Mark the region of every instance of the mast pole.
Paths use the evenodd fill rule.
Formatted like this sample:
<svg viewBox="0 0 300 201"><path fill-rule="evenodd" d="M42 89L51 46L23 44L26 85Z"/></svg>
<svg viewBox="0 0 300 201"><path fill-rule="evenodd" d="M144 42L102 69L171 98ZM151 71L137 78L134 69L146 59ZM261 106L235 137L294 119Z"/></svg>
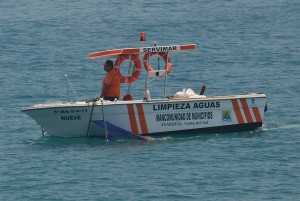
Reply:
<svg viewBox="0 0 300 201"><path fill-rule="evenodd" d="M164 98L166 98L167 94L166 96L167 92L167 83L168 69L168 63L169 55L169 51L167 51L167 56L165 70L166 68L165 73L165 81L164 94Z"/></svg>
<svg viewBox="0 0 300 201"><path fill-rule="evenodd" d="M150 70L146 69L147 74L146 77L146 82L144 91L144 95L143 100L147 100L148 99L147 95L148 85L148 77L149 73L148 71ZM146 41L146 36L145 32L141 32L140 35L140 40L142 43L141 49L143 49L144 45L144 41ZM149 61L149 58L148 59Z"/></svg>

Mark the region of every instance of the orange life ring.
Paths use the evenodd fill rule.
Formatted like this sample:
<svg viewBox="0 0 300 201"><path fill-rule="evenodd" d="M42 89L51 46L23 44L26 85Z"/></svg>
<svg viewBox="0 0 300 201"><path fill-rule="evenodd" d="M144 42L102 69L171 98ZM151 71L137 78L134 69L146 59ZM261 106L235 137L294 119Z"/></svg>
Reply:
<svg viewBox="0 0 300 201"><path fill-rule="evenodd" d="M135 81L140 76L141 70L141 63L137 55L133 54L122 54L120 55L119 55L114 64L114 70L119 73L120 78L120 82L123 83L130 83ZM133 61L135 65L135 69L131 76L123 76L120 71L120 64L125 60L127 60L128 59Z"/></svg>
<svg viewBox="0 0 300 201"><path fill-rule="evenodd" d="M172 68L171 60L167 53L165 52L148 52L150 53L146 53L143 58L143 62L144 66L145 67L147 71L154 71L154 68L150 65L149 61L150 57L154 55L158 55L163 58L166 64L167 64L165 70L167 70L167 73L171 73L170 72Z"/></svg>

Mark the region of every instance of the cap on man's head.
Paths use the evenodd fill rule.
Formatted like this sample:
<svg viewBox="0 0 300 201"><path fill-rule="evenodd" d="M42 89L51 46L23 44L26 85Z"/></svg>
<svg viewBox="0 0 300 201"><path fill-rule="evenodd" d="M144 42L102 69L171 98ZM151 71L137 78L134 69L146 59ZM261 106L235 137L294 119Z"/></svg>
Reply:
<svg viewBox="0 0 300 201"><path fill-rule="evenodd" d="M109 60L108 61L107 59L105 63L112 68L113 68L113 61Z"/></svg>

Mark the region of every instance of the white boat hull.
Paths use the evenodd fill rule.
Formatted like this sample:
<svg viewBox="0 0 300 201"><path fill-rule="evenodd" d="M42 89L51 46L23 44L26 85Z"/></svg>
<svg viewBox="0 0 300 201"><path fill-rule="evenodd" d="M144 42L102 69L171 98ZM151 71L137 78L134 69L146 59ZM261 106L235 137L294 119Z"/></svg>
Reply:
<svg viewBox="0 0 300 201"><path fill-rule="evenodd" d="M50 135L68 137L81 137L106 136L109 134L107 126L103 126L103 121L111 124L122 130L138 135L151 135L178 132L183 134L194 131L201 132L215 132L245 130L252 130L262 126L266 104L266 96L263 94L249 94L245 95L225 96L217 96L200 98L178 99L160 99L145 101L141 100L133 101L119 101L113 102L109 101L83 102L70 103L40 104L24 108L21 110L36 121Z"/></svg>

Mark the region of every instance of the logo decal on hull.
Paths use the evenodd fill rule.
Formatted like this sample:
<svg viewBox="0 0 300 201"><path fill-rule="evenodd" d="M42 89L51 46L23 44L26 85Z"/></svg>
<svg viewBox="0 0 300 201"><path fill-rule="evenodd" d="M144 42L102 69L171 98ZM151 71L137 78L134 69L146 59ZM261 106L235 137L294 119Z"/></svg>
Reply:
<svg viewBox="0 0 300 201"><path fill-rule="evenodd" d="M222 113L222 122L232 122L231 115L231 111L229 110L223 110Z"/></svg>

